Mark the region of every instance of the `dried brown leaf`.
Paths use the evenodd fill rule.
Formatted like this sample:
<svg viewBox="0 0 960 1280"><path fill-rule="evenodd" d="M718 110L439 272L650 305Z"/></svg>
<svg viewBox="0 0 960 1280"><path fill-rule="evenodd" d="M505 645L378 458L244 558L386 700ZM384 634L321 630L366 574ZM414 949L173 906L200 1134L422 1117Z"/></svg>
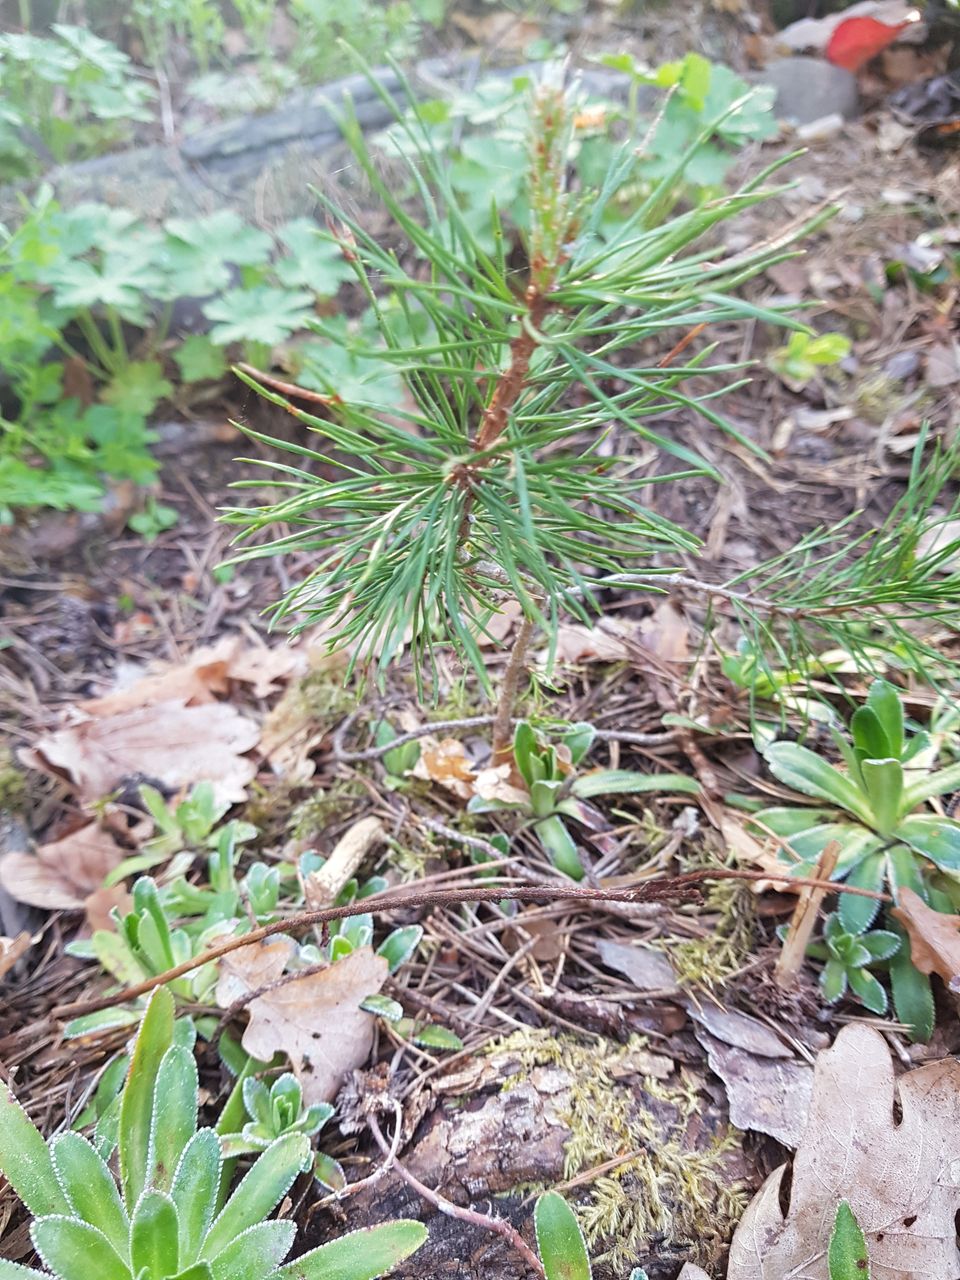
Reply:
<svg viewBox="0 0 960 1280"><path fill-rule="evenodd" d="M469 799L474 793L475 772L462 742L453 738L445 738L439 741L430 736L421 740L420 758L412 772L414 776L435 782L449 790L462 799Z"/></svg>
<svg viewBox="0 0 960 1280"><path fill-rule="evenodd" d="M162 664L131 684L127 684L102 697L81 702L80 709L91 715L105 716L170 701L178 701L191 705L213 701L215 696L228 693L231 680L251 686L255 697L266 697L275 692L279 684L296 674L307 671L308 659L305 650L286 646L244 645L240 636L224 636L214 644L197 649L183 663Z"/></svg>
<svg viewBox="0 0 960 1280"><path fill-rule="evenodd" d="M38 847L35 853L11 852L0 861L0 883L13 898L30 905L50 910L70 910L83 908L89 896L101 887L104 878L128 855L115 841L110 833L93 822L65 837Z"/></svg>
<svg viewBox="0 0 960 1280"><path fill-rule="evenodd" d="M602 964L626 976L640 992L656 992L662 995L676 994L679 990L672 965L665 954L650 947L628 945L598 938L596 945Z"/></svg>
<svg viewBox="0 0 960 1280"><path fill-rule="evenodd" d="M809 1122L793 1165L788 1213L780 1208L785 1165L768 1178L745 1213L732 1242L727 1280L767 1280L788 1276L810 1280L828 1280L827 1247L839 1200L846 1199L865 1234L873 1273L891 1280L953 1280L960 1275L955 1219L960 1203L960 1063L951 1058L920 1067L895 1080L890 1052L881 1033L856 1022L843 1028L833 1046L817 1058ZM893 1108L898 1097L901 1117L898 1123ZM687 1271L688 1280L699 1273Z"/></svg>
<svg viewBox="0 0 960 1280"><path fill-rule="evenodd" d="M772 1059L788 1059L793 1057L792 1053L773 1029L757 1019L735 1010L722 1008L710 1003L695 1005L691 1002L688 1011L693 1020L722 1042L751 1054Z"/></svg>
<svg viewBox="0 0 960 1280"><path fill-rule="evenodd" d="M960 916L943 914L932 909L910 888L900 890L899 905L890 912L906 928L910 942L910 959L917 969L924 974L936 973L949 985L954 985L960 971Z"/></svg>
<svg viewBox="0 0 960 1280"><path fill-rule="evenodd" d="M557 629L556 644L556 661L563 663L576 663L592 661L607 662L625 661L628 656L628 645L622 628L611 620L607 619L592 628L579 624L562 625Z"/></svg>
<svg viewBox="0 0 960 1280"><path fill-rule="evenodd" d="M243 1048L254 1057L268 1061L279 1051L286 1054L302 1085L305 1105L333 1100L348 1072L363 1065L372 1047L374 1018L359 1007L362 1000L380 990L388 974L388 962L368 947L358 949L327 968L306 977L283 981L284 971L295 950L294 941L282 935L262 944L239 949L222 960L216 995L219 1006L226 1008L255 991L262 991L249 1004L249 1021L242 1038Z"/></svg>
<svg viewBox="0 0 960 1280"><path fill-rule="evenodd" d="M100 717L85 719L39 739L32 750L21 752L23 762L42 771L58 771L72 780L83 803L93 803L115 790L124 779L139 775L176 792L199 781L210 780L218 799L234 804L245 798L245 785L255 776L256 766L243 754L256 746L260 736L259 727L228 704L213 702L191 707L180 701L171 701Z"/></svg>
<svg viewBox="0 0 960 1280"><path fill-rule="evenodd" d="M707 1052L709 1067L724 1082L731 1123L739 1129L756 1131L768 1134L787 1147L796 1148L802 1139L807 1124L813 1085L813 1069L807 1064L791 1058L760 1056L730 1045L711 1035L703 1027L695 1027L695 1035Z"/></svg>

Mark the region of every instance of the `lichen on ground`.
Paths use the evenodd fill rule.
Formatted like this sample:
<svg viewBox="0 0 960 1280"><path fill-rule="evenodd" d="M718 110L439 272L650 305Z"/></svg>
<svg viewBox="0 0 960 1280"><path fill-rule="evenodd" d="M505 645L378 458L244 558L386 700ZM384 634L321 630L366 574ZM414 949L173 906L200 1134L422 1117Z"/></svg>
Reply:
<svg viewBox="0 0 960 1280"><path fill-rule="evenodd" d="M518 1032L492 1045L490 1050L515 1056L521 1070L503 1083L505 1090L538 1066L555 1065L567 1070L572 1081L568 1108L560 1114L572 1134L566 1146L564 1177L569 1180L622 1156L628 1159L587 1183L586 1197L576 1207L594 1261L619 1274L651 1253L667 1253L710 1266L721 1256L749 1200L745 1189L732 1177L728 1157L740 1147L737 1131L725 1127L697 1146L689 1140L690 1121L704 1113L707 1102L692 1079L682 1067L666 1082L642 1073L646 1041L635 1035L623 1046L606 1041L585 1043L569 1037L534 1030Z"/></svg>

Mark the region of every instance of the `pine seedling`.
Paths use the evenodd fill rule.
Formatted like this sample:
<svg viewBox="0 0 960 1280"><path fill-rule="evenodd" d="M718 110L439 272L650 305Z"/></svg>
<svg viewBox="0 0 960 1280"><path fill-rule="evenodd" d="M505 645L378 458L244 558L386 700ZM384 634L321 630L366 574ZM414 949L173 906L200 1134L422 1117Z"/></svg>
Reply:
<svg viewBox="0 0 960 1280"><path fill-rule="evenodd" d="M437 646L450 646L490 690L479 641L507 598L519 601L523 619L501 682L493 743L496 756L509 757L511 713L533 629L555 636L561 614L588 621L604 586L626 570L640 570L654 588L680 556L696 551L699 539L643 502L646 488L693 474L716 474L700 456L651 427L657 416L680 410L756 449L727 423L713 404L718 393L742 385L742 365L712 363L712 345L691 356L686 339L695 328L759 318L798 329L802 326L736 297L738 286L792 253L791 244L827 214L739 253L727 251L713 234L718 225L782 189L764 185L782 160L741 189L660 221L693 153L743 102L735 103L708 125L625 220L606 217L635 172L637 152L626 142L595 191L572 190L568 163L576 126L576 95L546 80L531 95L528 225L521 231L521 265L494 210L497 249L489 255L473 235L422 117L381 94L394 110L419 210L381 172L354 118L343 128L369 184L408 241L401 254L384 247L360 223L327 201L330 236L348 259L376 316L383 347L369 352L401 376L409 398L385 412L375 393L342 395L331 378L318 416L241 371L240 376L315 432L317 447L248 434L297 458L296 464L270 460L277 500L226 514L240 529L241 558L292 552L311 567L274 608L295 629L322 621L332 642L383 669L409 647L422 686L435 675ZM636 454L651 443L678 465L657 475ZM660 350L647 364L637 355L652 338Z"/></svg>

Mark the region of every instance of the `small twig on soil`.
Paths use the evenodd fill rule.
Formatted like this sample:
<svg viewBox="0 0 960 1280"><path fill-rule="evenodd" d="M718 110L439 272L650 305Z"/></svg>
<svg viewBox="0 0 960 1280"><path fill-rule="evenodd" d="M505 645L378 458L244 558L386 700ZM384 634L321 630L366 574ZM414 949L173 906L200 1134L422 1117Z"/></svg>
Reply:
<svg viewBox="0 0 960 1280"><path fill-rule="evenodd" d="M234 951L272 937L359 915L422 907L446 907L471 902L497 903L506 900L541 902L567 900L585 905L608 902L653 903L671 900L692 900L706 881L728 879L781 883L769 870L755 871L733 868L713 867L694 870L676 876L645 880L635 885L596 889L568 884L478 886L446 890L420 891L414 888L391 889L350 904L302 912L216 944L197 956L140 983L93 1000L58 1006L51 1011L56 1018L71 1018L129 1002ZM791 876L786 872L781 881L797 887L810 886L891 903L890 895L846 884Z"/></svg>
<svg viewBox="0 0 960 1280"><path fill-rule="evenodd" d="M238 362L235 367L264 384L289 396L320 404L326 407L335 407L339 402L338 397L320 393L277 378L246 362Z"/></svg>
<svg viewBox="0 0 960 1280"><path fill-rule="evenodd" d="M332 753L337 762L354 763L377 760L396 748L434 733L485 727L494 724L496 717L493 713L477 716L431 722L399 734L389 742L359 751L348 751L343 748L345 737L358 717L354 714L343 721L333 736ZM678 735L676 730L651 733L611 730L596 730L594 736L596 741L615 741L630 745L655 747L675 742ZM509 722L513 727L519 721L514 718Z"/></svg>
<svg viewBox="0 0 960 1280"><path fill-rule="evenodd" d="M540 1260L516 1229L507 1221L501 1218L485 1215L473 1210L457 1206L437 1192L427 1187L394 1158L393 1167L403 1180L441 1213L499 1235L524 1258L525 1262L541 1280L545 1280L545 1272ZM384 1136L374 1115L367 1113L367 1122L373 1136L383 1152L388 1155L391 1149ZM402 1121L402 1114L399 1104L394 1101L396 1127L398 1132Z"/></svg>

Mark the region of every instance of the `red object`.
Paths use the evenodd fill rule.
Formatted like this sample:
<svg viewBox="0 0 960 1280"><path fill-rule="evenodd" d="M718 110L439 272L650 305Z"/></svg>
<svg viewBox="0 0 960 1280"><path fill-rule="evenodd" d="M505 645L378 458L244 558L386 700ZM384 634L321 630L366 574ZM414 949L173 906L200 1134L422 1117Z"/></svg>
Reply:
<svg viewBox="0 0 960 1280"><path fill-rule="evenodd" d="M825 50L825 57L833 64L854 72L858 70L877 54L893 42L897 36L911 22L905 21L891 25L870 17L855 17L844 20L836 27Z"/></svg>

